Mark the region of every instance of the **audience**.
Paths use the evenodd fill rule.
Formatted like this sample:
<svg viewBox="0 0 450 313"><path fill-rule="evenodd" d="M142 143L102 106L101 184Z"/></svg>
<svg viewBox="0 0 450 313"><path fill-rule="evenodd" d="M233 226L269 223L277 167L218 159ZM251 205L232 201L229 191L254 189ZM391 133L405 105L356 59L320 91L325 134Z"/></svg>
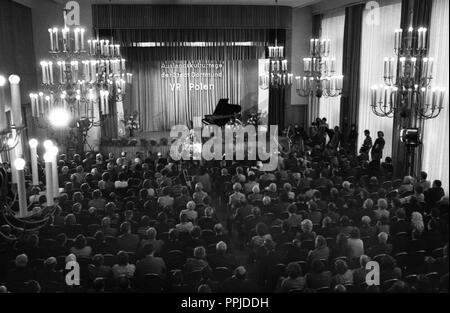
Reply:
<svg viewBox="0 0 450 313"><path fill-rule="evenodd" d="M46 292L67 291L64 280L65 263L71 260L79 262L82 273L82 290L89 292L140 292L160 282L159 291L224 292L238 293L263 291L276 292L356 292L448 292L448 202L440 180L430 183L424 171L417 177L405 176L396 185L391 163L369 164L371 141L368 132L361 156L347 152L345 139L333 136L333 144L327 146L325 138L329 132L323 120L319 119L314 126L311 137L302 138L302 151L280 152L279 168L272 172L262 172L251 162L187 162L180 164L168 158L120 157L90 153L83 157L60 155L59 182L63 189L49 223L26 232L2 219L0 230L0 292ZM372 260L379 262L381 274L381 286L365 286L366 264ZM27 194L36 212L45 215L48 209L39 207L45 197L39 196L42 186L29 186ZM413 274L418 276L414 283L406 278Z"/></svg>

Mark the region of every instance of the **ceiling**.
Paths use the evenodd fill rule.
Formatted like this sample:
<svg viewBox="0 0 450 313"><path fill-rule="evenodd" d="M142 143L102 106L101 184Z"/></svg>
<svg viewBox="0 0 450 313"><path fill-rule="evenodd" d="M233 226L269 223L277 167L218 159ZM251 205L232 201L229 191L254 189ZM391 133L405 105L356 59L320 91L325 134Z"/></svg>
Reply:
<svg viewBox="0 0 450 313"><path fill-rule="evenodd" d="M275 0L110 0L92 0L93 2L102 3L123 4L162 4L197 5L275 5ZM295 8L299 7L303 7L315 4L322 0L278 0L278 5L291 7Z"/></svg>

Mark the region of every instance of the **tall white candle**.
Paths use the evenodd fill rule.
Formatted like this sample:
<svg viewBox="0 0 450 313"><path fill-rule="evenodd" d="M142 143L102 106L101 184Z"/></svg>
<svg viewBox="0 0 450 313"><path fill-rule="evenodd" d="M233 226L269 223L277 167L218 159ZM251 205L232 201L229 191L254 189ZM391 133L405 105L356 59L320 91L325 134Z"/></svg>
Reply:
<svg viewBox="0 0 450 313"><path fill-rule="evenodd" d="M85 51L84 38L85 30L86 29L82 28L80 30L80 37L81 47L81 51L83 52Z"/></svg>
<svg viewBox="0 0 450 313"><path fill-rule="evenodd" d="M5 77L0 75L0 132L1 132L6 129L7 125L6 112L6 105L5 90L5 86L7 81Z"/></svg>
<svg viewBox="0 0 450 313"><path fill-rule="evenodd" d="M58 28L53 28L53 33L55 36L55 40L54 45L55 51L59 51L59 43L58 32Z"/></svg>
<svg viewBox="0 0 450 313"><path fill-rule="evenodd" d="M24 170L26 162L23 158L18 158L14 160L14 167L16 168L17 174L17 186L19 205L19 217L23 217L27 216L27 197L26 192L25 181Z"/></svg>
<svg viewBox="0 0 450 313"><path fill-rule="evenodd" d="M10 87L11 97L11 108L14 126L22 126L22 117L21 100L20 87L19 85L20 81L20 77L14 74L9 76Z"/></svg>
<svg viewBox="0 0 450 313"><path fill-rule="evenodd" d="M55 146L53 146L50 151L52 158L52 177L53 191L53 195L55 198L59 197L59 181L57 165L58 159L58 148Z"/></svg>
<svg viewBox="0 0 450 313"><path fill-rule="evenodd" d="M53 192L52 171L52 158L53 158L50 152L46 152L44 155L45 167L46 186L46 190L47 206L53 206L54 204Z"/></svg>
<svg viewBox="0 0 450 313"><path fill-rule="evenodd" d="M75 28L74 31L74 38L75 50L77 53L80 49L79 48L79 36L80 30L79 28Z"/></svg>
<svg viewBox="0 0 450 313"><path fill-rule="evenodd" d="M48 62L49 79L49 83L52 84L54 83L53 74L53 62L49 61L51 62Z"/></svg>
<svg viewBox="0 0 450 313"><path fill-rule="evenodd" d="M38 174L37 155L37 149L38 141L34 138L29 140L30 152L31 165L32 175L32 182L33 186L37 186L39 185Z"/></svg>
<svg viewBox="0 0 450 313"><path fill-rule="evenodd" d="M53 31L50 27L48 30L50 39L50 51L54 51L53 35Z"/></svg>

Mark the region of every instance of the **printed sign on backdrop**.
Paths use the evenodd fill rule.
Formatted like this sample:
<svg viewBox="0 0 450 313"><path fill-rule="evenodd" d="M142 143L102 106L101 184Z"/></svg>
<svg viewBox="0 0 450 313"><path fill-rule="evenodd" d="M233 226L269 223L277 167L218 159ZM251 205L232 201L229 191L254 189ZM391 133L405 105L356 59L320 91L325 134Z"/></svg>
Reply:
<svg viewBox="0 0 450 313"><path fill-rule="evenodd" d="M216 62L212 61L206 62L199 61L195 62L191 62L165 62L161 64L161 79L166 80L170 80L169 84L171 91L180 91L186 88L189 91L200 91L215 90L215 85L214 80L223 78L223 62Z"/></svg>

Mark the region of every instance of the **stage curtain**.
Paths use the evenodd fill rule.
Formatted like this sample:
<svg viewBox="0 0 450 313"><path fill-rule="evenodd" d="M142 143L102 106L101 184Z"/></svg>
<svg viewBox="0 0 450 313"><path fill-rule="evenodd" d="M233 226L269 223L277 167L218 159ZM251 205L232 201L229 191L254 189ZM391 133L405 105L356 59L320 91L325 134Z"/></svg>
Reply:
<svg viewBox="0 0 450 313"><path fill-rule="evenodd" d="M364 4L359 4L345 8L344 38L343 43L343 61L342 66L344 78L343 81L343 89L341 97L340 116L340 127L345 138L348 138L350 128L351 124L358 124L358 119L360 76L361 50L361 30L364 7Z"/></svg>
<svg viewBox="0 0 450 313"><path fill-rule="evenodd" d="M433 0L431 16L431 23L429 31L429 56L433 57L436 63L434 71L434 78L432 82L433 88L437 87L441 87L446 89L444 100L444 109L437 118L425 121L423 140L423 150L422 169L428 173L428 179L432 180L437 179L441 180L444 189L448 196L449 184L449 85L449 22L449 0Z"/></svg>
<svg viewBox="0 0 450 313"><path fill-rule="evenodd" d="M372 23L363 22L362 27L362 41L361 52L360 83L359 108L358 119L358 150L364 139L364 129L369 129L374 142L378 131L383 131L386 143L383 153L383 157L392 156L392 140L397 141L399 138L393 138L393 119L385 117L377 117L372 111L370 104L370 90L373 85L377 85L384 84L383 79L383 63L384 57L393 57L394 37L394 30L400 27L401 1L387 4L380 3L379 20ZM367 10L365 14L371 13Z"/></svg>
<svg viewBox="0 0 450 313"><path fill-rule="evenodd" d="M321 27L321 37L332 40L331 41L330 53L329 58L335 58L335 63L336 75L340 75L342 73L343 47L345 16L345 10L343 9L336 12L325 14L323 17ZM320 98L319 111L319 117L326 117L330 128L332 128L339 125L340 121L340 106L341 96L326 98L324 97Z"/></svg>
<svg viewBox="0 0 450 313"><path fill-rule="evenodd" d="M191 126L195 121L195 117L203 118L207 114L212 114L220 98L229 98L229 103L241 105L243 113L257 105L257 68L257 60L238 60L223 61L222 78L195 78L161 79L161 67L164 62L156 61L129 60L129 66L133 74L133 82L127 95L128 99L124 103L125 115L135 114L139 117L141 126L143 131L154 131L169 130L171 126L181 124ZM214 84L214 90L201 91L189 90L189 83L198 84ZM181 84L180 90L172 89L176 81ZM141 53L146 53L144 48Z"/></svg>

